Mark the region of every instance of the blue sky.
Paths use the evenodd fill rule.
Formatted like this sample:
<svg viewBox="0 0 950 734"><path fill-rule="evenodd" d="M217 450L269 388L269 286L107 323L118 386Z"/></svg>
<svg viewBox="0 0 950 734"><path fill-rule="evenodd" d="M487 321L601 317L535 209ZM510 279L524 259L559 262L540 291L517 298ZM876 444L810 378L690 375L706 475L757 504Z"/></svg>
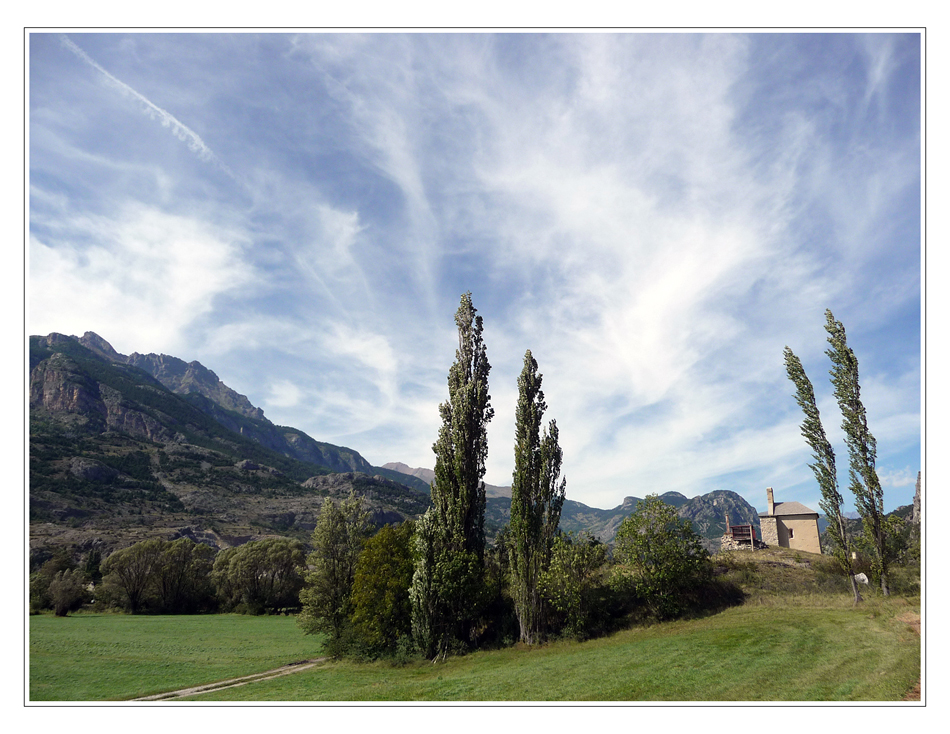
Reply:
<svg viewBox="0 0 950 734"><path fill-rule="evenodd" d="M860 363L862 390L888 509L911 502L921 459L921 58L918 34L673 33L429 34L80 33L29 35L29 170L28 329L31 334L97 332L121 352L159 352L202 362L279 424L298 427L317 439L352 447L377 466L392 460L429 468L456 342L453 315L465 290L484 319L495 418L489 428L488 483L510 484L517 380L527 348L543 372L549 417L558 420L569 498L607 509L628 496L675 490L688 496L728 488L763 509L766 488L817 509L819 499L781 351L787 344L801 358L813 383L846 489L847 457L828 376L824 309L843 322Z"/></svg>

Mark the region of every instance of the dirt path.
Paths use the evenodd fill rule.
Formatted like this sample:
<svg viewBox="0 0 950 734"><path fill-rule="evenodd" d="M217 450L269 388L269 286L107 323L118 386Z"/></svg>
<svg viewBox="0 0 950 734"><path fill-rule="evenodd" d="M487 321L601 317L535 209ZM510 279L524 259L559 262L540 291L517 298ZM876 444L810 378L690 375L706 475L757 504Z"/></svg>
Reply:
<svg viewBox="0 0 950 734"><path fill-rule="evenodd" d="M242 677L221 681L214 683L132 699L134 701L161 701L177 699L207 692L232 688L254 682L268 680L306 670L326 661L326 657L286 664L277 669Z"/></svg>
<svg viewBox="0 0 950 734"><path fill-rule="evenodd" d="M921 631L921 619L918 613L908 612L896 618L907 624L920 636ZM916 685L907 693L903 699L905 701L921 701L921 680L919 679Z"/></svg>

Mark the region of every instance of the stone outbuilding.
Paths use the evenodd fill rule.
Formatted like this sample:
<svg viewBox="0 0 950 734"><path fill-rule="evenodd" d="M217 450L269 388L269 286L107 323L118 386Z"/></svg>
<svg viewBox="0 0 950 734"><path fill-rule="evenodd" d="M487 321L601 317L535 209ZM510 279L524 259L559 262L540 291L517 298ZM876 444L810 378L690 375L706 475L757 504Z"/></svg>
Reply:
<svg viewBox="0 0 950 734"><path fill-rule="evenodd" d="M762 539L767 545L788 548L818 554L822 554L818 524L818 513L796 501L784 502L775 502L772 487L767 488L768 513L759 517Z"/></svg>

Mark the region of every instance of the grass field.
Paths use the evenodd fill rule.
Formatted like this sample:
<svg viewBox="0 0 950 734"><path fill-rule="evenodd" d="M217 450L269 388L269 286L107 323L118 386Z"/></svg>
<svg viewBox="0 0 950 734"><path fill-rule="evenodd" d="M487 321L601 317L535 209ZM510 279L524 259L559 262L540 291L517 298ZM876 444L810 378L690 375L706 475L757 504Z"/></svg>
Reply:
<svg viewBox="0 0 950 734"><path fill-rule="evenodd" d="M871 599L855 610L847 595L785 595L778 599L762 599L701 619L636 628L602 639L581 643L560 642L533 649L517 648L471 654L436 665L423 661L396 668L386 664L328 663L300 673L194 697L194 701L900 701L920 676L920 640L906 620L920 609L904 598ZM63 619L47 616L31 617L30 700L91 700L124 699L250 674L319 655L319 640L302 635L291 617L159 617L81 614Z"/></svg>
<svg viewBox="0 0 950 734"><path fill-rule="evenodd" d="M47 615L32 616L29 620L29 697L31 701L86 701L127 699L273 669L290 662L317 657L320 653L321 639L301 634L293 617L280 616L260 617L236 615L164 616L142 616L80 613L63 618Z"/></svg>

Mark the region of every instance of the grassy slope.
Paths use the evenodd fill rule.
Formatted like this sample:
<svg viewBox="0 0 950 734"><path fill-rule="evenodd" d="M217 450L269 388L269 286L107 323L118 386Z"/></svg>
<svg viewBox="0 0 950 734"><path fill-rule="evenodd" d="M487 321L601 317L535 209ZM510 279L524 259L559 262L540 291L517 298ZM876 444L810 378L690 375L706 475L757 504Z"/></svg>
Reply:
<svg viewBox="0 0 950 734"><path fill-rule="evenodd" d="M836 605L744 606L708 618L629 630L610 637L581 644L559 643L532 650L516 648L455 658L442 665L419 663L404 667L335 663L288 677L193 698L202 701L271 700L292 701L812 701L899 701L919 678L919 637L894 614L907 605L876 603L856 612L844 597Z"/></svg>

